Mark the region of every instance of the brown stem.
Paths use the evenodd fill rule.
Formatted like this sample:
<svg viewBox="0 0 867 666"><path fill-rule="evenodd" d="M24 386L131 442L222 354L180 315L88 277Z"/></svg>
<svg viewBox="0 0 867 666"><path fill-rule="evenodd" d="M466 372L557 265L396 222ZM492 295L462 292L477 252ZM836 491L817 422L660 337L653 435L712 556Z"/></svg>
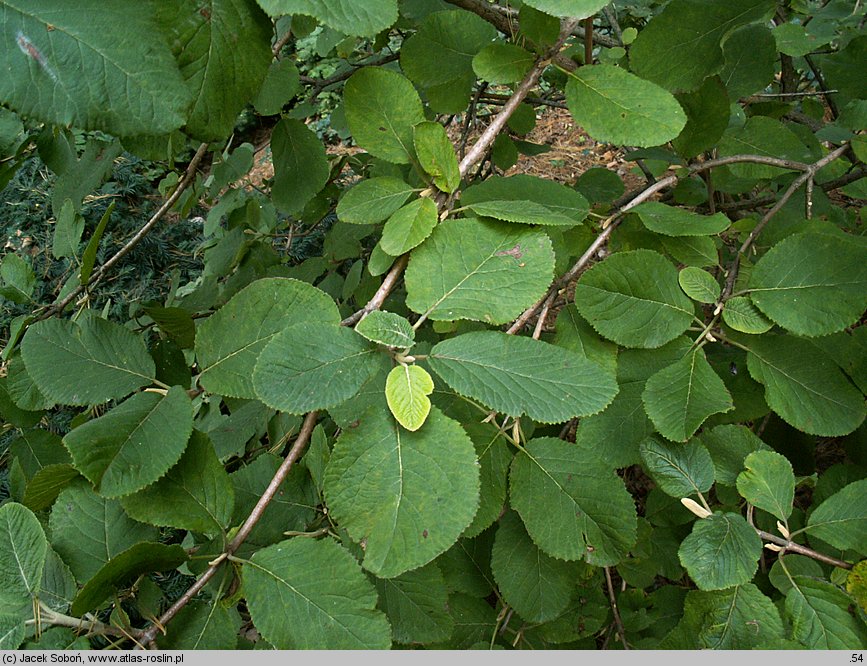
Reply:
<svg viewBox="0 0 867 666"><path fill-rule="evenodd" d="M608 592L610 604L614 618L614 620L620 640L625 650L629 650L630 649L625 637L624 628L617 604L615 595L609 566L604 568L606 579L606 584Z"/></svg>
<svg viewBox="0 0 867 666"><path fill-rule="evenodd" d="M591 65L593 62L593 16L587 18L583 20L584 30L584 65Z"/></svg>
<svg viewBox="0 0 867 666"><path fill-rule="evenodd" d="M409 255L405 254L396 261L391 268L377 291L364 307L343 320L341 324L345 326L351 326L360 321L363 317L371 312L380 308L399 280L408 262Z"/></svg>
<svg viewBox="0 0 867 666"><path fill-rule="evenodd" d="M781 537L756 529L757 534L764 540L782 547L781 554L788 551L793 552L842 569L850 570L854 567L851 563L828 556L806 547Z"/></svg>

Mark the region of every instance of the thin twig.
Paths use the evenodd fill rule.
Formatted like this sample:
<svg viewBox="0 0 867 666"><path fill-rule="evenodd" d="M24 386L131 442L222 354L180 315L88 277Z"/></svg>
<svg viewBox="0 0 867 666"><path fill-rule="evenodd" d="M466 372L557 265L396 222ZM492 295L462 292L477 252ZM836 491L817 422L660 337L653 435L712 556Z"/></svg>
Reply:
<svg viewBox="0 0 867 666"><path fill-rule="evenodd" d="M375 294L365 306L342 321L341 324L345 326L351 326L360 321L363 317L371 312L380 308L399 280L408 262L409 254L405 254L399 258L393 265Z"/></svg>
<svg viewBox="0 0 867 666"><path fill-rule="evenodd" d="M828 556L784 538L756 529L757 534L764 540L782 547L781 553L788 551L793 552L842 569L850 570L854 567L851 563Z"/></svg>
<svg viewBox="0 0 867 666"><path fill-rule="evenodd" d="M607 587L610 603L614 618L615 623L619 637L625 650L629 650L630 649L626 639L622 620L618 609L609 566L604 568Z"/></svg>
<svg viewBox="0 0 867 666"><path fill-rule="evenodd" d="M290 29L285 32L274 44L272 47L272 54L276 59L279 55L283 47L288 43L292 36L292 30Z"/></svg>

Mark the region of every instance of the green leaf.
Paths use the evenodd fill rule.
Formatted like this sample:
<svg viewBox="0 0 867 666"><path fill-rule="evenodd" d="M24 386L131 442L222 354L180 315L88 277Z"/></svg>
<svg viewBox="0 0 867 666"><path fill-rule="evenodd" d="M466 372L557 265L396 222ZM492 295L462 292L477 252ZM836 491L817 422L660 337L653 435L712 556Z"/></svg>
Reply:
<svg viewBox="0 0 867 666"><path fill-rule="evenodd" d="M714 464L716 482L728 486L735 486L738 474L745 469L744 459L751 453L757 451L771 451L769 447L748 428L742 425L721 425L712 429L703 431L700 440L709 451Z"/></svg>
<svg viewBox="0 0 867 666"><path fill-rule="evenodd" d="M235 397L255 398L252 379L253 368L260 352L275 335L289 326L302 321L339 324L340 316L334 301L324 293L305 282L284 278L265 278L254 282L237 293L217 312L198 327L196 338L196 355L201 372L199 382L203 388L216 394Z"/></svg>
<svg viewBox="0 0 867 666"><path fill-rule="evenodd" d="M865 418L865 405L860 391L853 386L835 363L817 348L805 340L788 336L762 336L750 340L750 350L747 356L749 372L754 379L764 385L767 404L789 424L807 433L825 436L845 435L855 430Z"/></svg>
<svg viewBox="0 0 867 666"><path fill-rule="evenodd" d="M2 7L5 30L1 62L5 75L0 83L0 98L22 115L50 124L100 130L119 136L168 133L184 124L191 97L171 54L154 23L150 5L129 3L108 3L87 0L74 6L57 6L50 3L15 3L4 0ZM84 76L84 72L98 72L99 84ZM124 26L119 35L110 26Z"/></svg>
<svg viewBox="0 0 867 666"><path fill-rule="evenodd" d="M714 303L719 299L721 291L719 284L713 276L707 272L697 267L687 267L679 272L678 277L679 284L683 290L689 297L698 302L707 304Z"/></svg>
<svg viewBox="0 0 867 666"><path fill-rule="evenodd" d="M773 323L767 320L747 296L739 296L728 299L725 303L722 312L723 321L734 330L750 334L759 334L767 332L773 327Z"/></svg>
<svg viewBox="0 0 867 666"><path fill-rule="evenodd" d="M273 57L270 48L272 28L267 16L252 2L233 0L209 0L203 5L195 0L185 0L175 3L160 3L157 7L157 20L167 38L182 76L194 99L185 127L185 133L202 141L223 140L231 134L237 117L251 97L259 90Z"/></svg>
<svg viewBox="0 0 867 666"><path fill-rule="evenodd" d="M70 612L74 615L78 616L95 609L116 590L146 573L168 571L174 570L188 559L186 551L180 545L168 545L156 543L144 543L140 542L114 557L101 568L85 585L74 599Z"/></svg>
<svg viewBox="0 0 867 666"><path fill-rule="evenodd" d="M218 459L207 435L194 430L185 452L176 465L160 480L135 494L125 497L122 502L125 511L136 520L151 524L207 533L214 533L228 527L234 504L234 492L228 476Z"/></svg>
<svg viewBox="0 0 867 666"><path fill-rule="evenodd" d="M572 218L550 209L543 205L532 201L494 200L468 204L465 206L480 216L490 217L506 221L527 224L561 226L574 226L577 222Z"/></svg>
<svg viewBox="0 0 867 666"><path fill-rule="evenodd" d="M792 637L810 649L839 650L850 650L867 644L867 630L860 618L852 615L848 609L852 601L850 597L837 587L825 581L802 576L793 576L793 585L786 595L785 611L792 627Z"/></svg>
<svg viewBox="0 0 867 666"><path fill-rule="evenodd" d="M713 235L723 232L730 226L731 222L722 212L709 216L699 215L684 209L670 206L657 202L647 202L635 207L631 211L639 216L642 222L649 230L668 236L698 236Z"/></svg>
<svg viewBox="0 0 867 666"><path fill-rule="evenodd" d="M476 75L481 79L495 85L510 84L520 81L533 65L536 58L533 54L514 44L499 43L486 46L473 57L472 66Z"/></svg>
<svg viewBox="0 0 867 666"><path fill-rule="evenodd" d="M172 623L166 627L166 635L158 634L157 642L160 648L166 650L232 650L236 648L241 621L238 611L234 607L226 608L218 600L207 603L193 601L182 609Z"/></svg>
<svg viewBox="0 0 867 666"><path fill-rule="evenodd" d="M44 510L52 505L60 492L74 479L79 476L78 471L69 463L47 465L38 471L28 482L21 502L34 512Z"/></svg>
<svg viewBox="0 0 867 666"><path fill-rule="evenodd" d="M816 233L803 233L789 236L770 249L755 265L750 275L749 285L751 301L770 319L799 336L821 336L837 332L857 322L867 308L867 247L839 236ZM797 265L798 270L790 270Z"/></svg>
<svg viewBox="0 0 867 666"><path fill-rule="evenodd" d="M71 455L75 466L95 487L98 492L106 497L116 497L131 494L154 482L161 477L179 460L185 449L192 430L193 411L190 399L182 388L176 386L168 390L166 395L145 392L134 395L102 416L77 427L64 436L64 443Z"/></svg>
<svg viewBox="0 0 867 666"><path fill-rule="evenodd" d="M398 256L421 244L430 235L437 223L438 219L437 206L430 198L419 198L402 207L389 217L384 227L380 243L381 249L392 256Z"/></svg>
<svg viewBox="0 0 867 666"><path fill-rule="evenodd" d="M403 427L410 431L416 431L423 425L431 409L431 403L428 397L433 391L434 385L432 378L422 367L415 365L398 365L392 369L387 378L385 392L387 403L392 414Z"/></svg>
<svg viewBox="0 0 867 666"><path fill-rule="evenodd" d="M628 347L656 348L676 338L688 328L692 320L694 309L692 302L680 290L675 267L660 254L649 249L615 253L586 271L578 281L575 292L575 303L580 313L602 336Z"/></svg>
<svg viewBox="0 0 867 666"><path fill-rule="evenodd" d="M272 187L272 201L284 213L294 213L302 209L328 182L330 170L324 145L310 129L300 120L284 118L273 129L271 139L274 169L274 179Z"/></svg>
<svg viewBox="0 0 867 666"><path fill-rule="evenodd" d="M719 252L714 238L705 236L696 236L694 237L660 237L663 248L677 261L686 265L699 267L714 266L719 265Z"/></svg>
<svg viewBox="0 0 867 666"><path fill-rule="evenodd" d="M738 28L726 39L722 46L725 60L720 76L725 85L732 100L762 91L773 81L775 70L775 62L778 57L775 41L769 29L763 25L753 24Z"/></svg>
<svg viewBox="0 0 867 666"><path fill-rule="evenodd" d="M8 376L5 377L0 377L0 419L19 428L30 428L39 423L43 415L42 411L20 409L9 393L8 386Z"/></svg>
<svg viewBox="0 0 867 666"><path fill-rule="evenodd" d="M566 86L566 98L570 113L589 135L598 141L643 147L654 146L670 141L680 134L686 123L686 114L672 94L649 81L640 78L616 66L600 64L584 66L571 73Z"/></svg>
<svg viewBox="0 0 867 666"><path fill-rule="evenodd" d="M695 521L691 534L684 539L677 553L681 563L686 569L691 578L701 590L720 590L748 583L754 576L762 550L762 542L754 528L750 526L740 514L730 513L715 513L706 519Z"/></svg>
<svg viewBox="0 0 867 666"><path fill-rule="evenodd" d="M825 42L807 31L803 25L792 23L782 23L771 30L776 43L777 50L784 54L794 57L801 57L822 46Z"/></svg>
<svg viewBox="0 0 867 666"><path fill-rule="evenodd" d="M414 146L421 166L427 174L433 178L434 183L439 190L449 193L454 192L460 184L461 179L457 157L451 142L442 125L436 122L422 122L414 127Z"/></svg>
<svg viewBox="0 0 867 666"><path fill-rule="evenodd" d="M242 568L244 590L253 622L264 638L277 649L388 649L391 643L391 632L385 615L374 608L377 601L376 591L351 555L330 538L322 540L295 538L258 551Z"/></svg>
<svg viewBox="0 0 867 666"><path fill-rule="evenodd" d="M671 497L682 498L703 493L710 489L714 482L714 466L710 455L704 445L698 441L681 444L663 441L649 437L640 444L640 453L645 469L660 489Z"/></svg>
<svg viewBox="0 0 867 666"><path fill-rule="evenodd" d="M81 258L81 265L79 273L79 280L82 285L88 285L95 263L100 242L115 206L114 200L106 210L96 227L87 244Z"/></svg>
<svg viewBox="0 0 867 666"><path fill-rule="evenodd" d="M473 444L458 424L433 408L424 426L414 433L403 430L387 414L372 409L363 415L358 426L344 431L335 444L325 475L325 496L331 513L355 541L365 543L363 567L379 577L390 578L425 564L453 545L472 519L478 505L479 476Z"/></svg>
<svg viewBox="0 0 867 666"><path fill-rule="evenodd" d="M444 578L436 564L433 563L422 568L407 572L391 579L377 579L375 583L379 598L378 607L385 612L392 627L393 637L396 642L404 644L423 644L448 640L455 625L448 612L449 604Z"/></svg>
<svg viewBox="0 0 867 666"><path fill-rule="evenodd" d="M300 73L296 65L290 59L282 59L271 63L269 70L261 87L253 101L253 105L257 113L264 116L276 115L280 113L284 105L288 103L298 92L300 88Z"/></svg>
<svg viewBox="0 0 867 666"><path fill-rule="evenodd" d="M744 463L746 470L740 473L736 481L738 492L751 504L774 515L785 522L791 514L795 487L795 479L791 464L788 459L778 453L770 451L756 451L746 456ZM867 521L867 513L864 520Z"/></svg>
<svg viewBox="0 0 867 666"><path fill-rule="evenodd" d="M703 349L697 348L675 363L659 371L648 379L642 397L648 416L663 436L674 441L687 441L710 415L731 410L734 406L730 395L723 382L707 361Z"/></svg>
<svg viewBox="0 0 867 666"><path fill-rule="evenodd" d="M428 240L413 252L406 273L407 307L435 321L466 319L502 324L512 320L542 296L553 278L554 256L550 240L544 232L500 223L467 218L446 221L438 225Z"/></svg>
<svg viewBox="0 0 867 666"><path fill-rule="evenodd" d="M492 424L471 422L461 424L473 441L480 468L480 488L479 507L472 522L463 533L464 538L471 538L480 534L494 523L502 513L507 494L508 471L513 457L513 453L500 430Z"/></svg>
<svg viewBox="0 0 867 666"><path fill-rule="evenodd" d="M585 416L599 412L611 402L618 390L615 379L608 371L568 350L526 337L508 335L493 331L476 331L442 341L432 348L428 359L432 369L460 394L479 401L488 408L514 416L526 414L534 420L549 423L559 423L576 416Z"/></svg>
<svg viewBox="0 0 867 666"><path fill-rule="evenodd" d="M10 615L4 614L0 616L0 649L7 650L14 650L20 647L25 638L26 632L25 619L16 615Z"/></svg>
<svg viewBox="0 0 867 666"><path fill-rule="evenodd" d="M813 162L810 152L793 131L789 129L779 121L765 116L751 116L742 127L734 126L726 130L718 145L719 157L746 154L808 162ZM791 171L780 167L751 163L737 163L728 167L735 176L746 179L771 179Z"/></svg>
<svg viewBox="0 0 867 666"><path fill-rule="evenodd" d="M398 73L381 68L367 67L359 70L346 82L344 90L344 103L346 119L356 143L373 155L387 161L400 164L410 163L413 159L413 126L425 120L421 102L417 92L410 82Z"/></svg>
<svg viewBox="0 0 867 666"><path fill-rule="evenodd" d="M590 207L587 199L580 193L560 183L525 174L519 174L507 177L493 176L467 188L462 192L461 202L465 207L487 202L496 202L498 210L507 210L508 205L502 202L532 202L545 208L545 217L548 221L532 222L540 224L567 224L563 218L568 218L572 220L571 224L581 223L587 216ZM523 218L510 221L524 222ZM560 220L555 223L549 220Z"/></svg>
<svg viewBox="0 0 867 666"><path fill-rule="evenodd" d="M37 518L29 509L15 502L6 502L0 509L0 599L9 608L38 596L48 549L48 542L42 527Z"/></svg>
<svg viewBox="0 0 867 666"><path fill-rule="evenodd" d="M72 484L61 492L51 511L49 523L52 536L52 545L70 568L76 579L82 583L87 582L110 560L139 542L156 540L158 533L156 529L133 520L124 512L119 501L99 496L82 480Z"/></svg>
<svg viewBox="0 0 867 666"><path fill-rule="evenodd" d="M867 491L867 478L849 484L824 501L811 513L807 527L808 532L833 546L842 550L853 549L867 556Z"/></svg>
<svg viewBox="0 0 867 666"><path fill-rule="evenodd" d="M799 575L822 579L825 575L821 565L817 561L805 556L787 552L784 557L778 557L771 568L768 578L772 585L784 595L793 587L792 576Z"/></svg>
<svg viewBox="0 0 867 666"><path fill-rule="evenodd" d="M259 399L273 409L294 414L302 414L315 409L324 409L338 405L356 394L363 384L377 372L385 357L373 346L352 330L331 324L310 322L294 325L275 335L261 352L252 375L253 385Z"/></svg>
<svg viewBox="0 0 867 666"><path fill-rule="evenodd" d="M0 287L0 296L15 303L24 304L31 301L31 296L36 285L36 278L32 269L25 260L12 251L4 257L0 266L0 275L3 281L3 287Z"/></svg>
<svg viewBox="0 0 867 666"><path fill-rule="evenodd" d="M385 220L401 207L412 194L412 187L400 179L387 176L382 176L361 181L346 192L339 201L336 211L340 220L347 223L368 225Z"/></svg>
<svg viewBox="0 0 867 666"><path fill-rule="evenodd" d="M612 467L600 458L589 448L548 437L531 440L512 462L510 478L510 502L520 515L533 541L547 554L557 558L571 560L583 559L594 566L611 566L622 560L636 541L637 523L634 502Z"/></svg>
<svg viewBox="0 0 867 666"><path fill-rule="evenodd" d="M635 73L670 90L691 90L697 88L705 78L718 72L723 67L724 57L720 44L729 33L739 26L759 21L771 14L776 4L770 0L732 0L728 2L708 4L702 0L674 0L640 32L630 49L630 66Z"/></svg>
<svg viewBox="0 0 867 666"><path fill-rule="evenodd" d="M366 315L355 327L355 331L370 341L394 348L407 349L413 346L415 342L415 333L409 321L397 314L380 310L375 310Z"/></svg>
<svg viewBox="0 0 867 666"><path fill-rule="evenodd" d="M601 0L524 0L526 4L538 10L554 16L562 17L581 18L586 18L591 16L601 10L607 4Z"/></svg>
<svg viewBox="0 0 867 666"><path fill-rule="evenodd" d="M258 4L272 17L295 14L300 14L313 17L330 28L348 35L366 37L371 37L392 25L397 18L397 0L366 0L363 4L350 0L257 0Z"/></svg>
<svg viewBox="0 0 867 666"><path fill-rule="evenodd" d="M76 257L84 229L84 218L75 212L75 207L71 199L66 199L57 217L52 244L52 254L55 258Z"/></svg>
<svg viewBox="0 0 867 666"><path fill-rule="evenodd" d="M571 350L590 361L594 362L612 373L616 372L617 364L617 346L607 341L602 340L592 328L579 314L575 305L571 303L562 309L556 318L556 331L553 341L555 345Z"/></svg>
<svg viewBox="0 0 867 666"><path fill-rule="evenodd" d="M730 101L725 87L718 77L708 77L695 91L678 94L676 98L687 115L687 122L679 136L672 141L672 145L680 156L686 158L694 157L713 147L721 137L728 126L730 115Z"/></svg>
<svg viewBox="0 0 867 666"><path fill-rule="evenodd" d="M94 316L85 318L79 325L69 320L49 319L36 323L29 328L22 342L22 356L28 372L41 392L52 401L69 405L82 405L99 404L109 400L122 398L137 389L152 382L155 372L154 364L141 338L128 329ZM68 377L75 377L76 382L69 382ZM63 373L58 373L57 368L63 368Z"/></svg>

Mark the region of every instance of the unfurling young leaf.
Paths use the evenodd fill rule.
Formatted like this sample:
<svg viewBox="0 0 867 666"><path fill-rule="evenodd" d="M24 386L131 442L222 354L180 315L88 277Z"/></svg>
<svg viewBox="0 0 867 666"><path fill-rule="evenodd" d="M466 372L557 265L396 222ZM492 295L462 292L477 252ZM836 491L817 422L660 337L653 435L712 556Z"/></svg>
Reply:
<svg viewBox="0 0 867 666"><path fill-rule="evenodd" d="M387 378L385 392L387 402L391 412L400 424L408 430L415 431L422 427L431 409L431 403L428 397L434 388L434 383L429 374L422 367L415 365L399 365L392 369Z"/></svg>

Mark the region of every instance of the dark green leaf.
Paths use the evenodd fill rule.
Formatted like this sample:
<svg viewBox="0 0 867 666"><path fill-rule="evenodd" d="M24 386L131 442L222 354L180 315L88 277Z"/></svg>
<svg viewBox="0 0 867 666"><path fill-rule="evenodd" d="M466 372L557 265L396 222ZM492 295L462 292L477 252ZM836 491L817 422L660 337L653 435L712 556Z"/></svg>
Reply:
<svg viewBox="0 0 867 666"><path fill-rule="evenodd" d="M303 208L328 182L330 171L324 145L306 125L298 120L287 118L280 121L273 129L271 139L274 169L274 179L272 187L272 201L284 213L295 213Z"/></svg>
<svg viewBox="0 0 867 666"><path fill-rule="evenodd" d="M669 236L691 236L714 235L726 230L732 222L721 212L711 216L699 215L680 208L670 206L657 202L647 202L633 208L631 212L637 214L648 229L655 232Z"/></svg>
<svg viewBox="0 0 867 666"><path fill-rule="evenodd" d="M447 640L454 627L452 619L448 612L449 606L444 577L435 563L422 568L407 572L391 579L377 579L375 582L379 596L378 607L385 612L392 626L393 637L396 642L406 644L422 644Z"/></svg>
<svg viewBox="0 0 867 666"><path fill-rule="evenodd" d="M276 17L285 15L300 14L313 17L330 28L349 35L371 37L392 25L397 18L397 0L365 0L364 4L350 0L257 0L258 4L271 16Z"/></svg>
<svg viewBox="0 0 867 666"><path fill-rule="evenodd" d="M762 542L754 528L750 526L740 514L730 513L715 513L705 519L696 521L691 534L684 539L678 552L680 562L686 569L692 579L701 590L720 590L748 583L755 575L762 550Z"/></svg>
<svg viewBox="0 0 867 666"><path fill-rule="evenodd" d="M848 609L853 600L837 587L827 582L803 576L795 576L791 578L793 585L786 595L785 611L792 626L792 636L810 649L839 650L862 649L858 646L867 645L867 629L861 619L852 615Z"/></svg>
<svg viewBox="0 0 867 666"><path fill-rule="evenodd" d="M751 504L770 513L785 522L791 514L795 487L795 479L790 461L780 454L770 451L756 451L746 456L744 463L746 469L738 475L737 482L738 492ZM865 512L865 521L867 521L867 512Z"/></svg>
<svg viewBox="0 0 867 666"><path fill-rule="evenodd" d="M412 193L412 187L400 179L387 176L365 179L347 191L339 201L336 211L340 220L347 223L356 224L372 224L386 219L403 205Z"/></svg>
<svg viewBox="0 0 867 666"><path fill-rule="evenodd" d="M655 438L648 438L641 443L640 450L645 469L660 489L672 497L679 498L687 497L705 492L714 484L714 468L712 460L706 448L698 440L683 444L661 441Z"/></svg>
<svg viewBox="0 0 867 666"><path fill-rule="evenodd" d="M0 599L10 610L17 605L38 596L48 550L48 542L42 527L35 515L27 508L14 502L6 502L0 509Z"/></svg>
<svg viewBox="0 0 867 666"><path fill-rule="evenodd" d="M849 484L820 504L810 515L807 528L809 533L842 550L854 549L867 557L867 478Z"/></svg>

